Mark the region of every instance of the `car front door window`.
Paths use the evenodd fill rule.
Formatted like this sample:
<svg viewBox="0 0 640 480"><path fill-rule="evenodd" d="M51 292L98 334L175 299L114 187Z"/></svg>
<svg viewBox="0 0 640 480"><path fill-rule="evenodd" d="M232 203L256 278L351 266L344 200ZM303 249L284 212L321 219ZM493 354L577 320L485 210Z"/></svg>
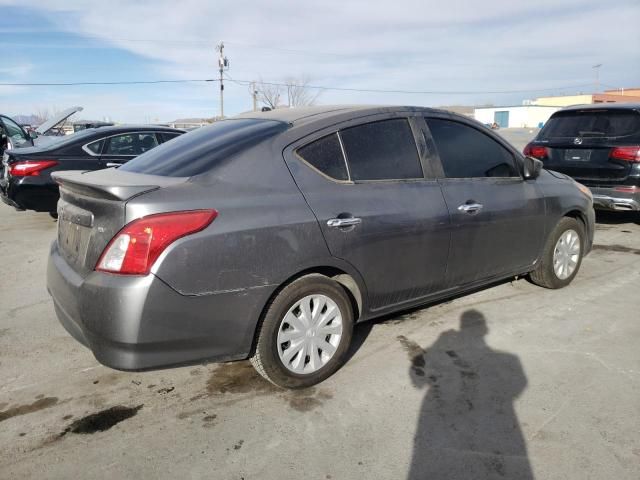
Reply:
<svg viewBox="0 0 640 480"><path fill-rule="evenodd" d="M447 178L519 177L519 173L515 167L513 155L505 148L486 134L459 122L441 119L430 119L428 124L436 144L445 174Z"/></svg>

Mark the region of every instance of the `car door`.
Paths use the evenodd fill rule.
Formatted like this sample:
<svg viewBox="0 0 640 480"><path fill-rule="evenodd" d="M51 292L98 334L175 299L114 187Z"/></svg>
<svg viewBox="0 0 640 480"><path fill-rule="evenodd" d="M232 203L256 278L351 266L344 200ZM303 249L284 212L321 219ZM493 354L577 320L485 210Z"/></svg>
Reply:
<svg viewBox="0 0 640 480"><path fill-rule="evenodd" d="M533 180L524 180L521 175L521 169L513 151L499 140L483 130L482 126L476 126L461 120L443 117L437 118L426 118L430 136L435 145L442 168L441 187L450 214L452 227L451 248L447 273L447 287L453 288L475 282L526 271L535 261L541 249L544 236L544 201Z"/></svg>
<svg viewBox="0 0 640 480"><path fill-rule="evenodd" d="M2 115L0 115L0 133L3 137L0 141L4 143L0 144L0 149L4 149L6 145L6 149L33 146L33 141L23 128L10 118Z"/></svg>
<svg viewBox="0 0 640 480"><path fill-rule="evenodd" d="M141 154L156 147L159 143L158 139L155 132L129 132L111 136L105 139L105 145L101 154L101 158L107 168L121 165Z"/></svg>
<svg viewBox="0 0 640 480"><path fill-rule="evenodd" d="M430 174L424 158L424 140L415 124L416 119L407 117L389 118L384 116L373 119L352 121L321 131L294 144L285 151L285 159L296 182L317 219L331 254L348 262L358 270L366 284L370 310L376 311L420 298L441 289L444 282L449 244L449 218L438 182Z"/></svg>

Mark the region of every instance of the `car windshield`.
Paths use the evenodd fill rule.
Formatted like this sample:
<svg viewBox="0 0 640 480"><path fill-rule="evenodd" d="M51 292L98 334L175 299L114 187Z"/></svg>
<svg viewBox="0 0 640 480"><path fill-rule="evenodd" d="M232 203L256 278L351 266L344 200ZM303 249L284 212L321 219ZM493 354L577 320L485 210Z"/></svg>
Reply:
<svg viewBox="0 0 640 480"><path fill-rule="evenodd" d="M192 131L147 152L126 163L120 169L126 171L172 177L188 177L200 174L210 170L221 161L229 158L235 154L283 131L288 127L286 123L279 121L255 119L231 119L217 122L209 126Z"/></svg>
<svg viewBox="0 0 640 480"><path fill-rule="evenodd" d="M640 136L640 114L632 110L584 110L560 112L551 117L539 134L538 139L589 137L606 138L606 139L632 136Z"/></svg>

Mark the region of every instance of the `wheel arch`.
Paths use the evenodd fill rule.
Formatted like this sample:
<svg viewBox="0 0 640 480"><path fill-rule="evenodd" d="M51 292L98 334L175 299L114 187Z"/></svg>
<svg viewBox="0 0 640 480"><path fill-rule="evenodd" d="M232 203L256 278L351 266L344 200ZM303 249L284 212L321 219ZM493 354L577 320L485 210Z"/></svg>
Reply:
<svg viewBox="0 0 640 480"><path fill-rule="evenodd" d="M588 227L586 216L581 210L577 209L571 209L564 214L563 217L567 217L576 219L576 220L580 221L586 232Z"/></svg>
<svg viewBox="0 0 640 480"><path fill-rule="evenodd" d="M350 273L345 269L334 266L326 265L319 265L306 268L291 275L278 286L269 297L262 308L259 318L254 331L251 345L250 356L254 354L258 337L268 308L276 297L286 286L303 277L312 274L319 274L336 281L343 288L349 299L352 306L354 323L362 318L365 298L364 286Z"/></svg>

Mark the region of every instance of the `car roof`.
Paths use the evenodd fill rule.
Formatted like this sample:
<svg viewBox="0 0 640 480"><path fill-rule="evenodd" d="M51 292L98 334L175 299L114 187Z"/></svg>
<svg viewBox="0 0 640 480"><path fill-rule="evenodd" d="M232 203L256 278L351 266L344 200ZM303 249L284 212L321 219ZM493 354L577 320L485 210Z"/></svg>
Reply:
<svg viewBox="0 0 640 480"><path fill-rule="evenodd" d="M379 113L396 112L402 111L411 112L419 111L430 112L444 112L440 110L424 107L402 106L364 105L324 105L320 106L286 108L280 108L264 112L247 112L230 118L233 119L255 119L272 120L285 122L295 127L305 124L340 116L348 116L348 114L356 114L353 116L358 116L371 115Z"/></svg>
<svg viewBox="0 0 640 480"><path fill-rule="evenodd" d="M148 131L150 130L155 131L180 132L184 133L184 130L163 126L154 125L110 125L93 128L86 129L92 131L99 132L101 135L105 133L113 134L122 132L135 131Z"/></svg>
<svg viewBox="0 0 640 480"><path fill-rule="evenodd" d="M601 110L605 109L610 110L640 110L640 103L598 103L596 104L588 104L574 105L563 108L559 112L571 111L594 110Z"/></svg>

